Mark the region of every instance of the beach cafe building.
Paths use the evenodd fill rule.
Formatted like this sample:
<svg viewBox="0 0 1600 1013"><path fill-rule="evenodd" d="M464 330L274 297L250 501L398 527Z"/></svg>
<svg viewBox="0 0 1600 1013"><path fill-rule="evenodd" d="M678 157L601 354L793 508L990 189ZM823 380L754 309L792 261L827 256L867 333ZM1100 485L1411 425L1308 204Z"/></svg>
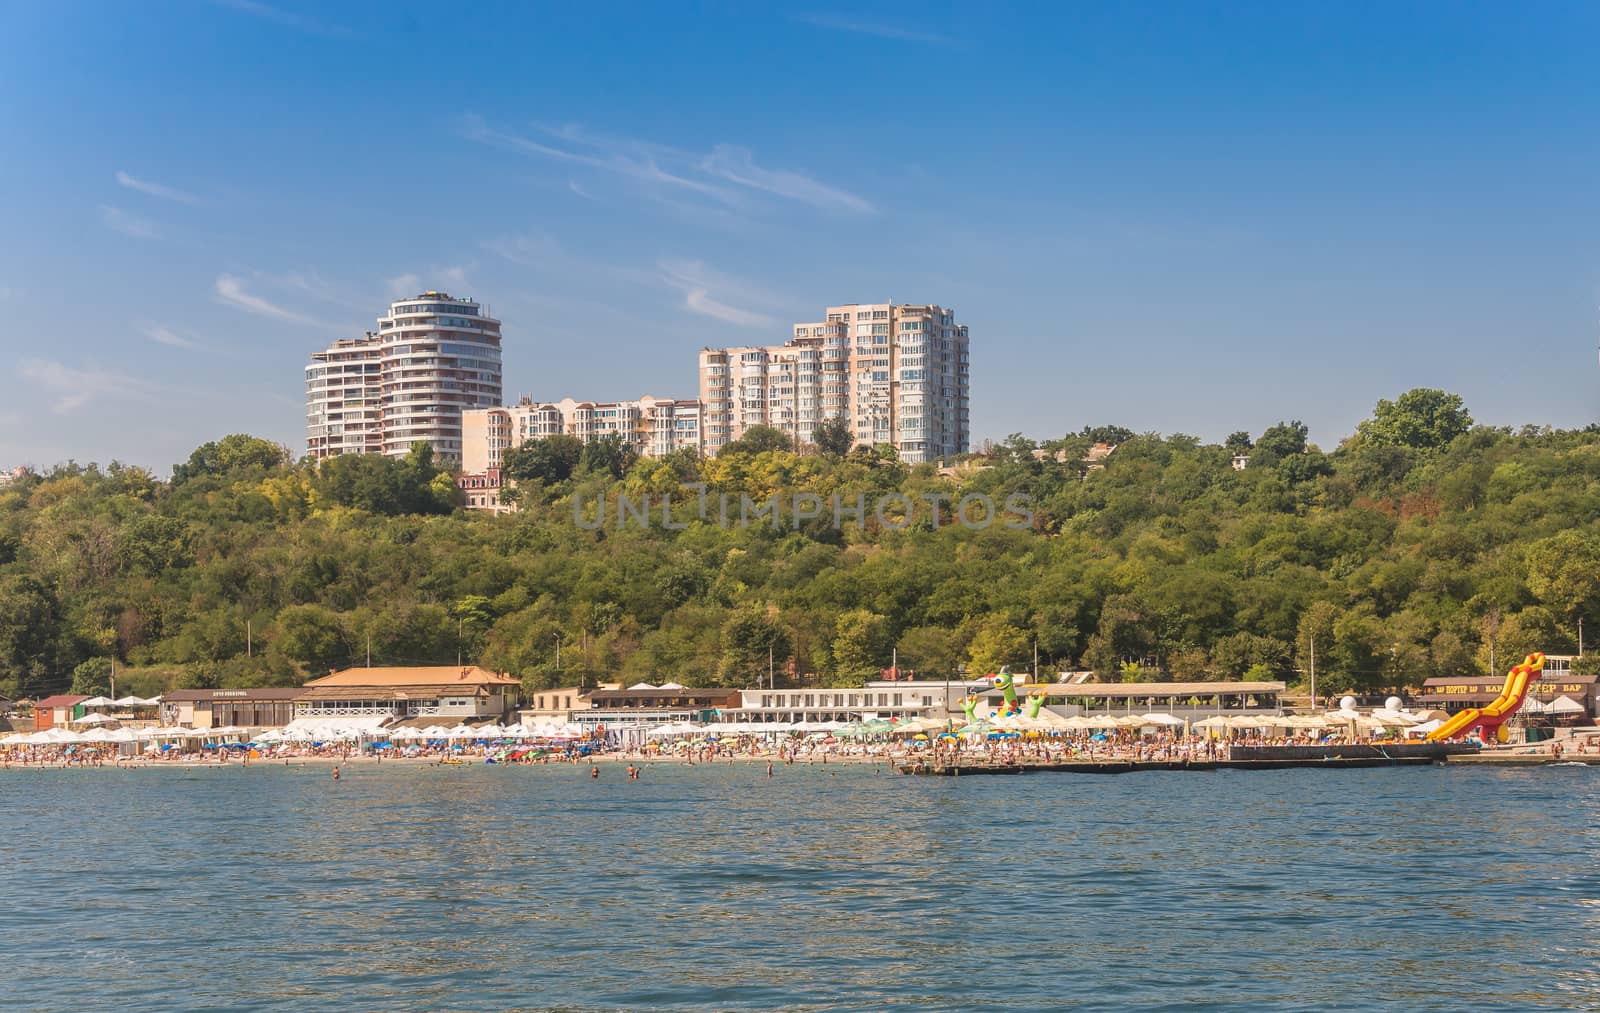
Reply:
<svg viewBox="0 0 1600 1013"><path fill-rule="evenodd" d="M1529 697L1538 705L1524 709L1531 713L1549 713L1552 717L1593 718L1596 714L1596 675L1571 675L1567 658L1546 658L1546 668L1540 679L1531 683ZM1481 707L1497 698L1505 686L1505 676L1432 677L1425 681L1416 701L1420 706L1454 713L1469 707ZM1582 707L1581 713L1572 709L1575 704ZM1558 704L1565 697L1570 703Z"/></svg>
<svg viewBox="0 0 1600 1013"><path fill-rule="evenodd" d="M847 688L755 689L743 690L738 705L720 710L719 719L728 722L785 724L879 719L898 720L926 716L938 718L961 713L960 701L967 695L988 688L990 682L886 680L870 682L861 687Z"/></svg>
<svg viewBox="0 0 1600 1013"><path fill-rule="evenodd" d="M294 700L304 691L299 687L283 688L221 689L192 689L171 691L163 695L160 714L162 724L200 729L231 727L258 728L273 728L286 726L295 716Z"/></svg>
<svg viewBox="0 0 1600 1013"><path fill-rule="evenodd" d="M82 702L91 698L84 695L62 694L47 697L38 701L35 705L34 714L34 730L39 731L47 730L53 727L64 727L74 720L83 716Z"/></svg>
<svg viewBox="0 0 1600 1013"><path fill-rule="evenodd" d="M659 686L640 684L623 689L591 691L587 697L588 707L571 711L571 720L589 730L603 725L608 728L644 725L652 727L677 722L705 723L715 720L719 711L740 706L741 691L737 689L684 687L673 682Z"/></svg>
<svg viewBox="0 0 1600 1013"><path fill-rule="evenodd" d="M522 686L519 680L474 666L350 668L307 682L294 701L294 724L298 727L334 726L375 729L393 720L434 717L443 725L503 720L511 711Z"/></svg>
<svg viewBox="0 0 1600 1013"><path fill-rule="evenodd" d="M1047 709L1067 717L1077 715L1166 713L1180 718L1201 719L1213 716L1280 714L1286 684L1278 681L1245 682L1031 684L1014 687L1018 700L1035 691L1043 690ZM980 708L979 715L984 716L1003 701L1003 691L990 687L982 692L987 708Z"/></svg>

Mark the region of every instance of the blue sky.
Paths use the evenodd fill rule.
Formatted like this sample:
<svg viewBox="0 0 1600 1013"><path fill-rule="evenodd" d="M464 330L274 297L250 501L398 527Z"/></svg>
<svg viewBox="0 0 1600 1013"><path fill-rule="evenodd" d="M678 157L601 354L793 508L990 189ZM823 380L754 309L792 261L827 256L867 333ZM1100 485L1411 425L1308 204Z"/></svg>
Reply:
<svg viewBox="0 0 1600 1013"><path fill-rule="evenodd" d="M1208 438L1300 417L1325 446L1348 434L1376 401L1417 385L1457 390L1484 423L1582 425L1600 417L1600 61L1594 58L1600 7L1592 4L1344 4L758 5L310 4L298 0L84 4L0 0L0 353L0 465L119 459L165 470L202 441L240 430L303 447L302 369L311 350L369 327L391 297L434 286L482 299L504 322L507 397L693 395L698 346L780 340L831 302L942 302L971 326L974 439L1024 431L1041 439L1102 421Z"/></svg>

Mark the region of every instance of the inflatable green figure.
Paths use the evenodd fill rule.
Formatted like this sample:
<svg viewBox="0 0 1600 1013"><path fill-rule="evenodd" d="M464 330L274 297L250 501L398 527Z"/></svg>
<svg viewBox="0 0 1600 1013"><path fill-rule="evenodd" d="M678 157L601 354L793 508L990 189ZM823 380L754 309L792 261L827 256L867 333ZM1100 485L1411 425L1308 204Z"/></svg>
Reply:
<svg viewBox="0 0 1600 1013"><path fill-rule="evenodd" d="M975 724L978 719L975 713L975 709L980 701L979 697L970 695L961 699L961 706L965 712L968 724Z"/></svg>
<svg viewBox="0 0 1600 1013"><path fill-rule="evenodd" d="M1026 698L1027 706L1027 717L1031 719L1036 719L1045 701L1046 693L1040 689L1029 693Z"/></svg>
<svg viewBox="0 0 1600 1013"><path fill-rule="evenodd" d="M995 686L1003 692L1004 704L1000 711L1000 716L1007 717L1018 715L1022 711L1015 692L1014 678L1011 673L1003 670L995 677Z"/></svg>

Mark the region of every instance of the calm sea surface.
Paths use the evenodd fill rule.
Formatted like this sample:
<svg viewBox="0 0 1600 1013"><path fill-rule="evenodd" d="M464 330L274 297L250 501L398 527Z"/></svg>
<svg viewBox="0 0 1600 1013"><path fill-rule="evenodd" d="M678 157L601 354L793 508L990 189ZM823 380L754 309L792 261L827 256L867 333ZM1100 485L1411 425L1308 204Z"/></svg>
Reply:
<svg viewBox="0 0 1600 1013"><path fill-rule="evenodd" d="M335 784L324 767L175 770L0 771L0 1006L11 1009L534 1009L1225 1008L1600 1009L1600 768L1432 769L938 779L901 777L848 766L756 767L652 766L636 784L611 765L592 783L587 768L406 767L351 766Z"/></svg>

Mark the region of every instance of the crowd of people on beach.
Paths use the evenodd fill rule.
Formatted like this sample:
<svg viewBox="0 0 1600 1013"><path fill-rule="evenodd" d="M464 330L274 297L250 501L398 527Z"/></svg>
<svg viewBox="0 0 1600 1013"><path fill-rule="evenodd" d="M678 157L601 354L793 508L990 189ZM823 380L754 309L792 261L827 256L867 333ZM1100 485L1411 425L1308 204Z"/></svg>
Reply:
<svg viewBox="0 0 1600 1013"><path fill-rule="evenodd" d="M401 744L380 740L354 740L300 743L205 742L190 748L149 748L141 750L73 745L0 746L0 767L217 766L305 762L539 765L607 761L628 762L631 778L649 762L708 764L741 760L795 763L861 762L882 764L951 763L1018 765L1070 762L1191 762L1225 759L1232 744L1267 746L1396 741L1301 731L1293 734L1233 736L1179 729L1148 730L1122 729L1090 733L965 736L950 734L840 738L825 734L795 735L719 734L713 725L691 735L622 746L599 735L539 742L488 739L476 741L439 740ZM1592 740L1579 739L1564 747L1579 755L1600 751Z"/></svg>

